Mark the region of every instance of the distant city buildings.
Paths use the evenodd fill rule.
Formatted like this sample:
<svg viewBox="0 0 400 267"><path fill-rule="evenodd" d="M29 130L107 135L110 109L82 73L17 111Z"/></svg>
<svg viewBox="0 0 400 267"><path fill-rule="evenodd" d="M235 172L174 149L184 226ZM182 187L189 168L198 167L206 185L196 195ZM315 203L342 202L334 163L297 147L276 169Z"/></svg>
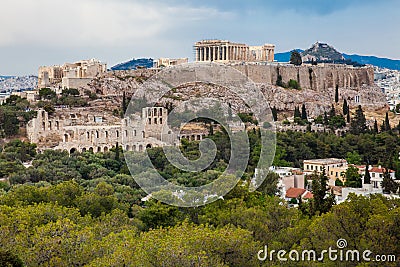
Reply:
<svg viewBox="0 0 400 267"><path fill-rule="evenodd" d="M395 110L397 105L400 104L400 71L374 67L374 79L375 83L379 86L385 95L386 95L387 101L391 110Z"/></svg>

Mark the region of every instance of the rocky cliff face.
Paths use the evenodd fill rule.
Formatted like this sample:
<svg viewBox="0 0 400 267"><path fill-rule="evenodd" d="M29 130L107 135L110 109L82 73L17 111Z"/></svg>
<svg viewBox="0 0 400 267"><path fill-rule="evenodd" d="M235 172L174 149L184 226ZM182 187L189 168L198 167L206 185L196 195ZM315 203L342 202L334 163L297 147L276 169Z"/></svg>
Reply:
<svg viewBox="0 0 400 267"><path fill-rule="evenodd" d="M281 111L292 111L297 106L301 106L304 102L308 111L310 116L316 116L329 109L334 102L335 92L335 88L338 87L340 105L345 98L351 107L361 105L370 109L380 109L386 107L386 98L379 88L374 84L373 77L373 67L367 67L357 68L340 65L320 65L316 66L306 65L299 66L271 64L272 65L234 65L233 67L241 72L257 84L265 95L268 100L271 107L275 107ZM117 95L121 96L123 91L127 92L127 95L134 93L141 83L152 75L157 72L154 70L138 70L134 71L116 72L107 73L106 75L95 80L91 84L92 90L103 95ZM182 101L187 96L196 96L200 97L207 94L203 90L208 90L205 85L194 84L186 86L180 86L175 94L167 97L170 101ZM276 82L279 75L282 77L282 81L286 83L291 79L297 81L302 89L288 89L276 86ZM222 87L215 87L209 93L220 98L224 96L228 100L236 99L231 95ZM202 86L205 88L197 88Z"/></svg>
<svg viewBox="0 0 400 267"><path fill-rule="evenodd" d="M341 61L345 60L344 56L333 47L325 43L316 42L316 43L312 45L312 47L306 50L301 53L303 62L306 61L313 61L311 60L318 61Z"/></svg>

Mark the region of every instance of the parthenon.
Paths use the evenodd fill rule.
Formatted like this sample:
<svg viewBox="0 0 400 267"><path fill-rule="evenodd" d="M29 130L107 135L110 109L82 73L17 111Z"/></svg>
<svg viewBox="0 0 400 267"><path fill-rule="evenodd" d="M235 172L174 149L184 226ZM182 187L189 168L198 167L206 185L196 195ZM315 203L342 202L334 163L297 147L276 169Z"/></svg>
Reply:
<svg viewBox="0 0 400 267"><path fill-rule="evenodd" d="M270 44L266 44L259 46L250 46L246 44L236 43L231 42L226 40L204 40L202 41L196 42L194 46L196 51L196 61L200 62L207 61L242 61L246 62L253 61L257 61L272 62L274 59L274 51L275 45Z"/></svg>

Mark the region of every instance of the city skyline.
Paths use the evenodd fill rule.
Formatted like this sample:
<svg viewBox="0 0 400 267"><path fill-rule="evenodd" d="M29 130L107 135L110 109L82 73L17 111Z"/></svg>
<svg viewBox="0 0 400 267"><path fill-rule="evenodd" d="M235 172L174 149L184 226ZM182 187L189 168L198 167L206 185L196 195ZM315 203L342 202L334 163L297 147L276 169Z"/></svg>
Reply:
<svg viewBox="0 0 400 267"><path fill-rule="evenodd" d="M400 42L400 36L393 34L395 25L399 25L400 19L396 14L400 7L399 1L387 0L378 2L369 0L335 1L294 0L278 1L203 1L199 3L195 1L133 1L125 0L103 1L85 0L81 1L73 0L66 5L57 0L42 0L33 2L26 0L12 1L6 0L2 7L4 11L0 21L3 26L0 41L0 75L19 75L36 74L39 66L59 64L90 58L96 58L107 63L109 67L132 58L151 57L189 57L190 62L194 60L193 46L196 41L207 39L223 39L250 44L272 43L276 45L275 52L283 52L298 48L306 49L317 41L329 43L341 52L352 54L371 55L396 59L400 59L400 51L397 46Z"/></svg>

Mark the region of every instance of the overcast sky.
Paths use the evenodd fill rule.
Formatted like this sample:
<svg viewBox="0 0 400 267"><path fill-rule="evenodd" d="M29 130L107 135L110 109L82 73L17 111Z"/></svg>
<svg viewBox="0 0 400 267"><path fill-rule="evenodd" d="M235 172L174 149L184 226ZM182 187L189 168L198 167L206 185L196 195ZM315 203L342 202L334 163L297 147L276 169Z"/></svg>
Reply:
<svg viewBox="0 0 400 267"><path fill-rule="evenodd" d="M224 39L254 45L269 43L276 44L276 52L288 51L297 48L306 49L317 41L329 43L342 52L377 56L400 59L400 1L394 0L245 0L216 1L208 0L199 1L181 0L68 0L1 0L0 11L0 75L14 75L37 74L38 66L61 64L82 59L95 58L107 63L109 67L133 58L148 57L188 57L193 60L193 42L204 39Z"/></svg>

